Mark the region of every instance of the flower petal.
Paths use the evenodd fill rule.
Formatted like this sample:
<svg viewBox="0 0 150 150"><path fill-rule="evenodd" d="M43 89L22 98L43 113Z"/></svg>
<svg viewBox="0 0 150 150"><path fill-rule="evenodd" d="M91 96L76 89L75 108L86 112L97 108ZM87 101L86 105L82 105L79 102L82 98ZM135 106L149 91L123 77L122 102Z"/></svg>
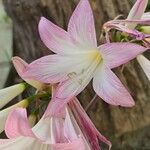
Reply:
<svg viewBox="0 0 150 150"><path fill-rule="evenodd" d="M17 84L6 88L0 90L0 108L1 108L11 101L11 100L20 94L25 90L26 86L26 84L24 83L19 83L21 84Z"/></svg>
<svg viewBox="0 0 150 150"><path fill-rule="evenodd" d="M150 20L150 12L147 12L143 14L142 17L143 20Z"/></svg>
<svg viewBox="0 0 150 150"><path fill-rule="evenodd" d="M97 71L97 72L93 80L93 87L96 93L106 102L112 105L118 105L126 107L131 107L135 104L130 94L129 93L122 84L121 82L115 74L107 67L103 65L101 65Z"/></svg>
<svg viewBox="0 0 150 150"><path fill-rule="evenodd" d="M23 74L25 70L28 66L28 64L22 59L16 56L17 57L13 57L12 60L14 66L20 77L29 84L38 89L41 89L45 86L43 84L35 80L32 80L24 77Z"/></svg>
<svg viewBox="0 0 150 150"><path fill-rule="evenodd" d="M19 138L11 139L0 139L0 149L5 150L14 150L18 149L19 150L49 150L50 148L50 146L42 143L40 141L33 139L35 138L27 137L17 137Z"/></svg>
<svg viewBox="0 0 150 150"><path fill-rule="evenodd" d="M54 144L53 147L55 150L89 150L91 149L86 149L84 144L84 140L83 142L82 138L80 138L78 139L73 141L69 143L62 143Z"/></svg>
<svg viewBox="0 0 150 150"><path fill-rule="evenodd" d="M54 115L54 116L59 114L64 107L72 98L80 93L88 84L92 78L93 78L96 67L96 61L94 61L88 69L79 75L77 74L70 74L69 79L64 81L59 84L54 95L52 99L52 103L48 106L49 110L48 108L49 111L46 112L46 115Z"/></svg>
<svg viewBox="0 0 150 150"><path fill-rule="evenodd" d="M97 46L96 36L95 29L94 20L91 7L88 0L81 0L75 10L73 14L70 19L68 27L68 31L71 35L76 41L80 42L80 44L88 50L91 50Z"/></svg>
<svg viewBox="0 0 150 150"><path fill-rule="evenodd" d="M43 57L35 61L30 64L29 65L24 72L24 77L31 79L35 79L42 82L47 83L56 83L61 82L67 79L68 79L68 74L72 73L73 72L77 73L81 72L82 68L86 67L87 65L87 57L82 54L81 55L83 56L81 56L77 54L75 55L64 56L58 55L51 55Z"/></svg>
<svg viewBox="0 0 150 150"><path fill-rule="evenodd" d="M54 24L50 21L43 17L42 17L39 23L39 30L40 36L45 45L51 50L55 53L62 54L69 54L81 52L79 51L83 49L80 49L79 47L79 43L70 37L70 35L64 30Z"/></svg>
<svg viewBox="0 0 150 150"><path fill-rule="evenodd" d="M64 134L66 138L72 141L78 138L78 133L76 133L75 128L75 123L73 126L73 120L72 122L73 116L70 115L72 115L68 107L68 110L66 107L66 115L64 125Z"/></svg>
<svg viewBox="0 0 150 150"><path fill-rule="evenodd" d="M147 58L142 55L138 55L140 56L137 56L137 59L142 68L149 80L150 80L150 62Z"/></svg>
<svg viewBox="0 0 150 150"><path fill-rule="evenodd" d="M100 46L99 45L99 49L103 56L104 62L108 67L113 68L117 67L133 59L139 54L147 50L148 49L144 47L136 44L124 42L125 43L107 43Z"/></svg>
<svg viewBox="0 0 150 150"><path fill-rule="evenodd" d="M12 105L12 106L7 108L0 111L0 133L4 131L6 121L9 114L12 110L18 107L25 107L29 104L28 103L26 100L22 100L24 101L21 101L18 103L14 105Z"/></svg>
<svg viewBox="0 0 150 150"><path fill-rule="evenodd" d="M34 134L33 134L30 126L28 121L26 109L20 108L16 108L18 109L14 109L9 115L6 122L5 128L5 132L8 138L15 138L21 136L35 137L34 136Z"/></svg>
<svg viewBox="0 0 150 150"><path fill-rule="evenodd" d="M141 18L145 10L148 3L148 0L137 0L133 7L132 8L127 18L127 19L132 20L142 19ZM128 28L133 29L134 29L137 24L126 24Z"/></svg>
<svg viewBox="0 0 150 150"><path fill-rule="evenodd" d="M97 149L101 148L99 147L99 143L98 139L103 142L106 143L111 149L111 142L108 140L101 134L100 133L96 128L95 126L89 117L86 113L84 109L82 107L80 103L77 98L74 98L73 100L69 102L69 107L72 112L74 115L74 117L78 124L82 130L83 134L84 135L87 140L88 138L88 140L92 147L92 149Z"/></svg>

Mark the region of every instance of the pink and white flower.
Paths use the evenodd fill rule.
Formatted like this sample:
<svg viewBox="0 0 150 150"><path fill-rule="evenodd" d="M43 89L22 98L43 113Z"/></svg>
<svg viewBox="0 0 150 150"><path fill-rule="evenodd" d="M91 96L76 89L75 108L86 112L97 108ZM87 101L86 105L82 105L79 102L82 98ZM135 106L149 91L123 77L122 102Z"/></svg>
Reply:
<svg viewBox="0 0 150 150"><path fill-rule="evenodd" d="M136 2L129 13L129 14L126 20L116 20L110 21L104 24L104 28L107 30L114 28L121 31L128 33L130 36L134 36L137 40L143 40L150 37L149 31L144 33L142 32L137 31L135 28L138 24L143 24L150 25L150 12L144 13L147 5L148 4L148 0L137 0ZM137 57L137 59L139 63L143 69L149 80L150 77L150 73L149 70L150 62L147 58L143 58L145 57L141 55ZM145 26L146 30L148 29L148 26ZM148 44L148 49L150 46L150 44ZM147 42L147 39L146 41L143 42ZM143 29L145 28L140 28Z"/></svg>
<svg viewBox="0 0 150 150"><path fill-rule="evenodd" d="M70 105L65 107L59 116L54 116L52 117L45 114L48 114L49 109L47 109L44 115L38 123L32 128L30 126L27 118L27 114L25 109L23 109L19 108L12 111L9 116L6 122L5 131L6 134L9 139L1 139L0 142L0 149L14 150L19 149L24 150L28 149L37 150L37 149L44 150L51 150L49 149L58 150L100 150L99 143L98 139L99 140L107 144L111 147L111 143L103 136L99 133L89 118L86 114L77 100L78 99L74 99Z"/></svg>
<svg viewBox="0 0 150 150"><path fill-rule="evenodd" d="M88 0L81 0L70 19L68 27L68 31L65 31L46 19L47 18L42 17L39 24L39 32L42 40L47 47L52 50L55 54L43 57L33 62L27 66L24 70L22 74L23 78L34 79L46 83L60 83L57 89L53 100L55 105L57 105L57 111L71 99L82 91L93 78L93 86L96 93L106 102L113 105L119 105L127 107L130 107L134 105L134 101L129 93L115 74L110 70L125 63L134 58L139 54L147 50L146 48L135 44L124 42L126 43L109 43L97 46L96 36L94 22L92 11Z"/></svg>

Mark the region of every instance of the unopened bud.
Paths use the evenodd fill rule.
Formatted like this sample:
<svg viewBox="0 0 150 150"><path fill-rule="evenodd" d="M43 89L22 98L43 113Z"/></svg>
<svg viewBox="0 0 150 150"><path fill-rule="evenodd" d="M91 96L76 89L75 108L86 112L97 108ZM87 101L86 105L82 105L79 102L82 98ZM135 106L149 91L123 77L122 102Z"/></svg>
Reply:
<svg viewBox="0 0 150 150"><path fill-rule="evenodd" d="M140 31L146 34L150 34L150 26L141 26L140 29Z"/></svg>
<svg viewBox="0 0 150 150"><path fill-rule="evenodd" d="M0 108L1 108L11 101L11 100L20 94L24 91L26 87L26 83L19 83L21 84L17 84L6 88L0 90Z"/></svg>

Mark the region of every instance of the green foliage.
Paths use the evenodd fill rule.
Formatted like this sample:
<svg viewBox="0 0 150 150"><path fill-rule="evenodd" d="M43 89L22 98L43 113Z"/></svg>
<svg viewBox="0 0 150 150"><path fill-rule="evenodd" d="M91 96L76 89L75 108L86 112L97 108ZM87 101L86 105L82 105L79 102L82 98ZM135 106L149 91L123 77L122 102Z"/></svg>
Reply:
<svg viewBox="0 0 150 150"><path fill-rule="evenodd" d="M150 11L150 0L148 0L148 5L146 11Z"/></svg>

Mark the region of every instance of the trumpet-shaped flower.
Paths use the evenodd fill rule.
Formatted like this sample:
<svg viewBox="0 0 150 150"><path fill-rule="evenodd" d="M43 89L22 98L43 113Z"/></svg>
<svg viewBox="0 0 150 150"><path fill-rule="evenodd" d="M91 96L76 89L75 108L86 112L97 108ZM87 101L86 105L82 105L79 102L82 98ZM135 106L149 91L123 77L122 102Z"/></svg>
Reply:
<svg viewBox="0 0 150 150"><path fill-rule="evenodd" d="M0 90L0 109L6 105L8 103L14 98L20 94L25 90L26 86L26 84L24 83L19 83L21 84L17 84L6 88Z"/></svg>
<svg viewBox="0 0 150 150"><path fill-rule="evenodd" d="M33 62L27 66L22 75L25 78L31 79L35 79L45 83L60 83L57 89L53 100L57 103L57 110L69 101L73 97L81 92L93 78L93 86L96 93L106 102L113 105L119 105L127 107L130 107L134 105L134 102L132 98L129 93L117 77L111 70L111 69L119 66L127 62L146 50L146 48L135 44L124 42L126 43L109 43L97 46L96 36L94 22L92 11L88 0L81 0L70 19L68 27L68 31L65 31L46 19L47 18L42 17L39 24L39 32L42 40L47 47L52 50L56 54L43 57Z"/></svg>
<svg viewBox="0 0 150 150"><path fill-rule="evenodd" d="M7 108L0 111L0 133L4 131L5 124L8 116L10 112L14 109L18 107L23 107L23 108L27 107L28 103L28 101L27 100L23 100L17 103L18 104L12 105L12 106Z"/></svg>
<svg viewBox="0 0 150 150"><path fill-rule="evenodd" d="M141 40L146 39L144 38L149 38L150 36L149 26L141 27L141 30L145 33L140 32L136 30L135 31L135 27L139 24L145 24L150 25L150 12L144 13L147 5L148 4L148 0L137 0L136 2L129 13L127 20L117 20L111 21L105 24L104 27L105 28L115 28L122 31L127 33L132 36L136 37L136 39ZM150 76L149 70L150 62L150 61L145 58L143 57L145 56L140 55L137 59L139 63L143 69L149 80ZM148 43L148 47L149 49L149 45ZM123 23L125 24L122 24Z"/></svg>
<svg viewBox="0 0 150 150"><path fill-rule="evenodd" d="M25 109L18 108L18 109L12 111L9 116L7 120L5 128L5 132L9 139L1 139L0 142L0 149L14 150L19 149L24 150L28 149L37 150L50 150L48 149L59 150L99 150L98 138L102 141L111 146L111 143L103 136L98 132L90 120L81 107L77 101L77 99L75 99L72 103L71 109L70 110L70 106L66 106L63 110L59 116L52 116L54 117L44 115L38 123L31 129L29 123L27 119L27 114ZM73 107L73 103L76 111L72 111ZM47 108L46 112L47 114L49 110ZM91 140L93 140L92 142L91 144ZM77 121L75 120L78 119ZM84 120L85 122L82 121Z"/></svg>
<svg viewBox="0 0 150 150"><path fill-rule="evenodd" d="M123 20L113 20L109 21L104 24L104 29L108 30L112 28L115 28L122 31L127 33L132 36L136 37L137 39L141 39L141 40L145 38L150 36L149 34L143 34L143 33L136 30L135 31L135 27L139 24L143 24L150 25L150 13L144 13L145 10L148 2L148 0L137 0L136 2L130 11L128 15L127 19Z"/></svg>

